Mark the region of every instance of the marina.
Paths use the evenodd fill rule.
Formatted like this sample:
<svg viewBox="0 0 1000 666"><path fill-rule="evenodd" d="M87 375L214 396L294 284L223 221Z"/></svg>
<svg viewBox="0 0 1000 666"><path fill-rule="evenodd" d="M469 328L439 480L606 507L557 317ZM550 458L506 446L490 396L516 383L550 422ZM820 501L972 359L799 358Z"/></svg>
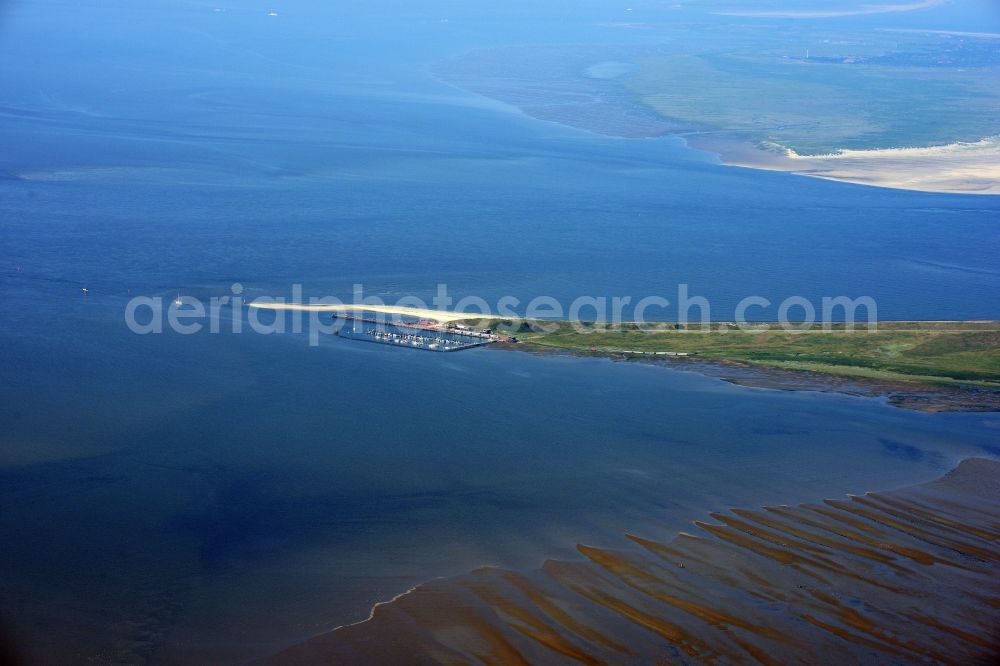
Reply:
<svg viewBox="0 0 1000 666"><path fill-rule="evenodd" d="M453 352L484 346L496 342L514 340L499 335L488 329L475 330L462 326L438 324L428 321L387 323L373 318L349 316L340 314L333 317L351 322L336 332L337 336L346 339L438 352Z"/></svg>

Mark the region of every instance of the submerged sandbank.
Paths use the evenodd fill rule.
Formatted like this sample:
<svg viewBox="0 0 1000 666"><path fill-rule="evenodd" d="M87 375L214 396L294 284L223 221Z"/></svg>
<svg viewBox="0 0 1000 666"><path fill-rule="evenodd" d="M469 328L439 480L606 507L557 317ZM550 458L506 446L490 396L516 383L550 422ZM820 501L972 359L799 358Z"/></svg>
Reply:
<svg viewBox="0 0 1000 666"><path fill-rule="evenodd" d="M744 142L716 137L699 136L688 138L688 144L695 148L717 153L723 165L790 172L800 175L857 184L888 188L941 193L1000 195L1000 136L987 137L975 142L960 142L937 146L867 150L844 150L822 155L801 155L791 149L775 145L760 147Z"/></svg>
<svg viewBox="0 0 1000 666"><path fill-rule="evenodd" d="M620 551L578 544L579 560L546 562L540 569L527 574L490 567L424 584L376 607L367 621L328 632L274 656L268 663L659 663L664 660L697 663L847 663L931 660L944 663L986 663L1000 654L997 575L1000 571L1000 461L970 458L939 480L899 490L796 506L776 506L711 514L711 520L697 523L699 534L681 533L668 544L629 534L634 547Z"/></svg>

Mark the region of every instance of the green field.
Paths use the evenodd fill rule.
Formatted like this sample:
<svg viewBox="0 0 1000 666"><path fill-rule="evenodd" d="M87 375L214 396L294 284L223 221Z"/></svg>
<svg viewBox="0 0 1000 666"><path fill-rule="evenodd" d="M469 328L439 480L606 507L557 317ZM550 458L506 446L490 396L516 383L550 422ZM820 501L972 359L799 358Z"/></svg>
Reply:
<svg viewBox="0 0 1000 666"><path fill-rule="evenodd" d="M508 327L519 340L532 346L601 355L621 355L641 357L653 352L673 352L704 360L733 361L765 366L816 371L838 375L948 383L969 383L1000 388L1000 322L882 322L877 331L857 330L850 332L841 330L825 331L817 327L803 331L785 331L772 324L771 330L755 333L740 330L729 324L713 324L706 329L696 325L686 330L677 330L670 324L657 324L650 330L640 330L632 324L613 327L604 324L574 325L568 322L544 322L545 330L536 330L542 325L512 324Z"/></svg>
<svg viewBox="0 0 1000 666"><path fill-rule="evenodd" d="M636 72L620 80L639 100L667 118L724 131L760 143L776 143L804 154L820 154L842 149L871 149L936 145L975 140L1000 133L997 110L1000 106L1000 77L994 40L943 35L871 31L846 38L808 31L761 34L746 29L734 34L728 48L709 47L686 53L639 58Z"/></svg>
<svg viewBox="0 0 1000 666"><path fill-rule="evenodd" d="M752 25L734 17L732 24L661 24L647 45L523 45L473 51L439 65L438 74L457 85L517 106L530 115L614 136L706 135L741 142L790 148L803 155L827 154L842 149L866 150L973 142L1000 134L1000 49L990 36L893 30L833 30L804 25Z"/></svg>

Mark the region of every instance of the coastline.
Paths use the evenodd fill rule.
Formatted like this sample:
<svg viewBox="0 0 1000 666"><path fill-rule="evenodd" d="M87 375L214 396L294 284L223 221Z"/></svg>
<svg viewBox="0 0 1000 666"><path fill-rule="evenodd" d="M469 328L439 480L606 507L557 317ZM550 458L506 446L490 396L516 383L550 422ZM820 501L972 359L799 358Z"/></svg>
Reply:
<svg viewBox="0 0 1000 666"><path fill-rule="evenodd" d="M429 581L374 607L368 620L322 633L260 662L269 664L314 663L463 663L476 660L488 663L636 663L671 657L693 662L756 660L766 664L811 661L823 653L822 663L851 663L874 657L903 661L930 654L942 661L983 662L1000 653L1000 642L992 632L1000 612L991 600L1000 561L996 518L1000 493L1000 461L969 457L939 479L899 489L794 506L784 505L710 513L710 520L695 521L696 533L681 532L665 543L626 533L633 546L615 550L578 543L579 559L546 561L539 569L525 573L486 566L461 575Z"/></svg>
<svg viewBox="0 0 1000 666"><path fill-rule="evenodd" d="M703 329L672 330L673 326L664 323L642 333L627 323L611 331L593 327L582 333L563 322L547 332L515 332L521 338L516 346L498 344L499 348L543 354L561 354L608 358L613 360L650 363L703 374L742 386L792 391L817 391L886 399L892 406L924 412L1000 412L1000 382L996 373L1000 349L1000 323L990 321L970 322L924 322L882 321L877 333L860 331L854 333L813 331L788 333L777 331L749 334L726 330L731 324L716 322ZM500 320L492 320L492 326L503 326Z"/></svg>
<svg viewBox="0 0 1000 666"><path fill-rule="evenodd" d="M795 369L752 364L733 360L680 357L669 358L588 351L526 343L522 346L496 345L495 349L551 355L602 357L617 361L646 363L683 371L694 372L719 379L738 386L788 391L809 391L872 398L884 398L890 406L928 413L961 412L1000 412L1000 389L983 388L967 384L944 384L908 379L891 380L833 374L816 370Z"/></svg>
<svg viewBox="0 0 1000 666"><path fill-rule="evenodd" d="M721 37L710 31L699 32L700 39L685 31L665 34L663 44L576 45L573 49L553 44L495 46L471 50L427 65L428 75L441 84L498 103L527 117L602 136L623 139L682 138L691 149L714 153L722 165L777 171L846 183L930 193L1000 195L1000 139L990 106L930 133L901 131L893 119L921 108L920 81L935 86L939 75L925 66L948 67L977 94L964 100L993 99L998 90L984 84L994 60L955 55L942 38L976 42L971 47L987 50L996 33L907 28L878 27L862 40L832 43L819 34L816 41L826 45L810 59L809 40L797 44L757 42L750 32L735 29L731 41L720 42L714 50L705 45ZM944 5L946 0L915 0L910 2L820 11L813 10L747 11L735 7L712 14L737 18L821 19L845 16L910 12ZM746 41L762 54L752 87L742 90L740 81L711 62ZM836 98L839 90L851 100L840 116L805 110L809 102L788 94L781 81L799 82L814 95ZM877 88L882 77L914 76L918 68L921 78L887 98L866 99L858 89ZM701 84L721 92L700 105L677 101ZM773 106L740 102L749 94L769 99L777 93ZM798 154L792 147L820 147L829 154ZM910 34L902 45L885 32ZM729 64L735 71L746 65L735 55ZM808 62L817 66L806 75L802 69ZM950 95L966 95L965 88L955 88Z"/></svg>
<svg viewBox="0 0 1000 666"><path fill-rule="evenodd" d="M986 137L975 142L958 142L946 145L908 148L893 148L873 150L844 150L822 155L800 155L793 150L779 146L768 148L758 146L746 141L707 135L690 135L683 137L690 148L716 154L721 164L726 166L785 172L797 175L867 186L933 193L987 195L1000 195L1000 136Z"/></svg>
<svg viewBox="0 0 1000 666"><path fill-rule="evenodd" d="M805 330L792 333L769 330L754 334L732 331L733 322L716 322L677 330L670 322L661 322L643 333L637 324L624 323L614 330L591 324L584 333L567 320L540 321L505 319L472 313L389 305L307 304L260 300L246 304L249 308L333 313L364 311L380 316L405 317L436 323L435 328L463 321L498 331L492 344L503 349L672 364L738 385L769 389L829 392L886 399L893 406L925 412L1000 412L1000 376L994 368L1000 352L1000 321L902 321L880 322L880 332ZM905 355L914 353L925 363L928 357L919 353L928 345L935 347L928 365L918 366ZM532 324L548 324L549 331L532 330ZM893 348L892 357L882 357L882 346ZM824 344L816 345L817 335L830 335ZM879 336L853 347L866 335ZM955 360L955 353L967 355L964 360Z"/></svg>
<svg viewBox="0 0 1000 666"><path fill-rule="evenodd" d="M861 16L889 13L902 13L933 8L944 4L944 0L919 0L915 2L891 4L862 4L854 8L848 8L840 10L786 10L782 11L774 10L728 10L712 12L716 15L738 17L766 18L804 19L831 18Z"/></svg>

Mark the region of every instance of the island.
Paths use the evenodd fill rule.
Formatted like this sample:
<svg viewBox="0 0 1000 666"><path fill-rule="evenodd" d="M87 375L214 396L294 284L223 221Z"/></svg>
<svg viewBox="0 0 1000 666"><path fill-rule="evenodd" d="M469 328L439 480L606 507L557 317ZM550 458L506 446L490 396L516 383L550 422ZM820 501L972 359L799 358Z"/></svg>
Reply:
<svg viewBox="0 0 1000 666"><path fill-rule="evenodd" d="M771 322L621 323L531 319L392 305L305 304L261 301L250 303L249 308L325 313L335 318L363 318L369 322L420 330L473 335L495 348L541 353L560 353L664 364L708 374L738 384L787 390L814 390L883 397L896 406L926 411L1000 411L1000 321L887 321L851 326L843 323L790 326Z"/></svg>
<svg viewBox="0 0 1000 666"><path fill-rule="evenodd" d="M608 136L626 138L681 137L690 147L715 154L723 165L790 172L806 176L872 186L929 192L1000 195L1000 129L996 124L996 109L1000 101L1000 34L908 29L835 29L812 23L778 24L756 23L732 14L732 22L631 24L607 27L607 42L597 44L525 44L474 50L437 63L432 71L444 82L512 105L530 116ZM625 29L647 35L640 43L621 33Z"/></svg>
<svg viewBox="0 0 1000 666"><path fill-rule="evenodd" d="M754 323L752 331L734 322L625 324L491 320L488 324L498 330L514 331L522 349L543 352L560 352L627 360L663 363L712 375L743 385L793 390L817 390L886 397L892 405L926 411L1000 411L1000 321L882 321L872 330L835 325L826 329L819 324L790 331L775 323Z"/></svg>

